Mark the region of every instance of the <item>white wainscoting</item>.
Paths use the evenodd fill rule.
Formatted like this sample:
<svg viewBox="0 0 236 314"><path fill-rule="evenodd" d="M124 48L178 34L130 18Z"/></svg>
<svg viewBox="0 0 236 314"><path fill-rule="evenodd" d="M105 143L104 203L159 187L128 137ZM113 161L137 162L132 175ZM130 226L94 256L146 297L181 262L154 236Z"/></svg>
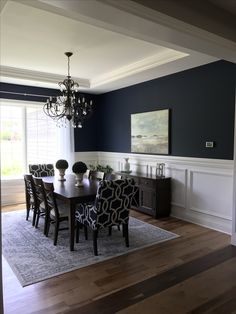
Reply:
<svg viewBox="0 0 236 314"><path fill-rule="evenodd" d="M17 204L21 204L25 203L25 187L23 178L21 179L1 180L1 204L2 206L9 205Z"/></svg>
<svg viewBox="0 0 236 314"><path fill-rule="evenodd" d="M233 161L229 160L218 160L212 159L192 158L168 156L133 154L102 152L76 152L74 158L75 161L84 161L87 165L100 163L104 165L108 164L116 171L124 169L125 158L129 157L129 161L131 166L131 170L146 174L147 173L154 175L156 174L156 167L157 163L165 163L165 175L172 177L172 206L171 215L175 217L195 223L214 229L230 234L232 230L233 187ZM4 181L1 182L2 194L2 205L22 203L25 203L24 184L23 179Z"/></svg>
<svg viewBox="0 0 236 314"><path fill-rule="evenodd" d="M172 177L172 205L171 216L172 216L198 224L230 234L232 230L233 185L233 161L229 160L218 160L212 159L192 158L168 156L159 156L136 154L113 153L107 152L81 152L75 154L75 160L81 160L89 164L94 164L99 163L104 165L108 164L116 171L124 169L124 158L129 157L129 161L131 166L131 170L146 174L147 173L155 175L157 163L165 163L165 175Z"/></svg>

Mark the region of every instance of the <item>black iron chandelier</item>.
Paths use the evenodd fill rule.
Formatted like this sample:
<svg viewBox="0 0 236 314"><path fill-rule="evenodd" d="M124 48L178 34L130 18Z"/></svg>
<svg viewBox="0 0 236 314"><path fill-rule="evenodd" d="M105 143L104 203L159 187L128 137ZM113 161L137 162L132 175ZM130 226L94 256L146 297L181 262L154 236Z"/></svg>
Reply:
<svg viewBox="0 0 236 314"><path fill-rule="evenodd" d="M50 117L56 121L59 127L63 126L67 126L68 122L71 122L71 125L75 128L81 128L84 120L91 110L92 106L92 100L86 100L84 96L78 92L79 84L75 82L71 79L70 72L70 57L74 54L71 52L65 52L65 54L68 58L68 73L67 78L62 82L58 82L62 95L58 96L53 96L48 98L46 103L43 108L46 115Z"/></svg>

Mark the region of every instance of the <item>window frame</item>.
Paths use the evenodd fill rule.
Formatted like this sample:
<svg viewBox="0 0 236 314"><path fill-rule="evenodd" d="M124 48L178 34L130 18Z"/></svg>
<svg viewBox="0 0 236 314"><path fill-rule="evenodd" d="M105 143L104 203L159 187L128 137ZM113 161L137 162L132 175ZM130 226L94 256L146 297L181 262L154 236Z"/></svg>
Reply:
<svg viewBox="0 0 236 314"><path fill-rule="evenodd" d="M9 99L4 99L0 98L0 107L4 106L21 107L22 111L22 126L23 142L22 144L24 148L23 149L23 169L24 173L28 173L28 159L27 154L28 150L27 139L27 107L31 108L35 106L42 109L43 111L43 107L44 103L40 102L30 101L15 100ZM22 176L15 175L17 176L5 177L1 177L1 180L4 181L17 180L22 178Z"/></svg>

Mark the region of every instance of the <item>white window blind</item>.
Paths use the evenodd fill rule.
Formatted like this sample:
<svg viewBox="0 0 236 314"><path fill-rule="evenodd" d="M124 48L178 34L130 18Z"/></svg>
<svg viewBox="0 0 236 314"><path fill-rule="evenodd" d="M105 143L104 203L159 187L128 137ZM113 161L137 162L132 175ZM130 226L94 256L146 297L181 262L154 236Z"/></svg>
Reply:
<svg viewBox="0 0 236 314"><path fill-rule="evenodd" d="M2 103L0 107L1 118L1 179L8 179L22 177L23 174L28 172L28 163L55 163L58 158L58 129L53 120L45 115L42 109L42 105L39 106L34 104L33 105L17 104L6 104Z"/></svg>

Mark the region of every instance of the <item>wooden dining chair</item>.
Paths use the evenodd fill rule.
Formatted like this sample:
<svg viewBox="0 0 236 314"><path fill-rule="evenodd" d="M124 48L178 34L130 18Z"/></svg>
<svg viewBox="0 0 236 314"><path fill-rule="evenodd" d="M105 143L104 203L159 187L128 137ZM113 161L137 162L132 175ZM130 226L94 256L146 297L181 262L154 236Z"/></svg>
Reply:
<svg viewBox="0 0 236 314"><path fill-rule="evenodd" d="M40 178L33 178L34 186L35 186L36 200L36 220L35 227L38 228L39 220L40 218L44 218L44 235L46 235L47 226L49 213L48 214L48 209L46 205L46 197L42 179Z"/></svg>
<svg viewBox="0 0 236 314"><path fill-rule="evenodd" d="M31 174L35 177L41 177L50 176L54 176L55 173L53 164L29 164L29 170L30 174Z"/></svg>
<svg viewBox="0 0 236 314"><path fill-rule="evenodd" d="M69 229L68 228L60 228L60 223L64 221L68 221L69 217L69 209L67 205L67 204L61 202L57 202L56 198L54 194L54 187L53 183L49 183L43 182L44 190L45 190L46 204L49 215L48 216L46 235L47 236L48 236L51 223L55 225L54 234L54 245L57 245L58 233L61 230Z"/></svg>
<svg viewBox="0 0 236 314"><path fill-rule="evenodd" d="M79 242L79 231L82 224L85 229L85 238L87 238L87 227L91 228L93 233L93 241L94 255L98 255L97 244L98 231L102 228L109 228L109 233L111 236L111 227L115 225L117 226L122 225L123 229L123 235L125 239L126 246L129 247L129 236L128 231L129 213L131 201L135 190L135 183L133 179L125 179L123 180L105 180L100 182L99 185L95 201L93 205L89 204L80 204L76 210L75 216L77 221L76 234L76 242Z"/></svg>
<svg viewBox="0 0 236 314"><path fill-rule="evenodd" d="M89 175L89 179L91 179L104 180L105 176L105 173L100 171L98 171L90 170Z"/></svg>
<svg viewBox="0 0 236 314"><path fill-rule="evenodd" d="M37 211L37 201L35 188L32 175L30 174L25 174L24 177L25 188L26 206L26 220L30 219L29 218L30 211L34 212L33 213L32 224L32 226L35 226L35 223Z"/></svg>

